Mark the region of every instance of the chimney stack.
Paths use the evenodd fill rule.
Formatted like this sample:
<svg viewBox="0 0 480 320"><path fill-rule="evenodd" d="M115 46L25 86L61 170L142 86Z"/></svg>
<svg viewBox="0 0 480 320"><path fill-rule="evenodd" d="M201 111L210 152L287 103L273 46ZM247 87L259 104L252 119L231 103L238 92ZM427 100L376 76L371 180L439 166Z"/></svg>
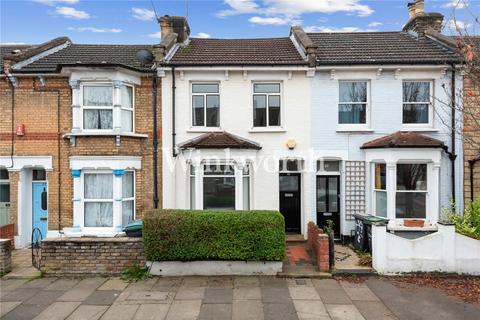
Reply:
<svg viewBox="0 0 480 320"><path fill-rule="evenodd" d="M429 13L425 13L425 5L424 0L416 0L412 3L408 3L409 20L408 21L403 28L403 31L407 32L411 32L415 34L420 38L425 38L426 31L432 31L436 32L441 33L444 16L442 14L433 12Z"/></svg>
<svg viewBox="0 0 480 320"><path fill-rule="evenodd" d="M183 43L188 39L190 34L190 30L188 22L186 17L178 16L170 16L166 15L159 18L158 20L161 30L161 36L163 40L168 35L174 33L177 35L177 42Z"/></svg>

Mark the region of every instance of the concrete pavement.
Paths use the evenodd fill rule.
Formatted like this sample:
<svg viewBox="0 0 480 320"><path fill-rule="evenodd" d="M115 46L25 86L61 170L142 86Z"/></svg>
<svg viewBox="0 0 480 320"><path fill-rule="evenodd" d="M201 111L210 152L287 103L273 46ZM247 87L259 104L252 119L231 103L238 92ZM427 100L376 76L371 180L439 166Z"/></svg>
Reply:
<svg viewBox="0 0 480 320"><path fill-rule="evenodd" d="M419 319L475 319L480 311L479 306L465 304L437 290L430 290L426 288L401 289L386 280L372 278L362 283L354 283L332 279L287 279L272 277L186 277L182 278L153 278L140 282L127 284L117 278L97 278L75 279L40 278L35 280L5 279L0 280L0 290L1 298L0 309L2 319L70 319L116 319L188 320L195 319L276 320L331 319L336 320Z"/></svg>

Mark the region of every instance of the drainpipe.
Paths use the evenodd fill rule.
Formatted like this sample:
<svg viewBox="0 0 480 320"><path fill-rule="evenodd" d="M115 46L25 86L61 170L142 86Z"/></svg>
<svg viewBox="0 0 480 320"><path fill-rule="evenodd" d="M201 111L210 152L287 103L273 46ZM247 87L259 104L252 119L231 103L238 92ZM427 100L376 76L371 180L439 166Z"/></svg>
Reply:
<svg viewBox="0 0 480 320"><path fill-rule="evenodd" d="M470 173L470 190L471 200L473 203L474 199L474 167L476 162L479 161L480 161L480 155L475 158L470 160L468 160Z"/></svg>
<svg viewBox="0 0 480 320"><path fill-rule="evenodd" d="M158 192L158 135L157 102L157 77L155 73L152 82L152 102L153 124L153 183L153 195L154 209L158 208L159 201Z"/></svg>
<svg viewBox="0 0 480 320"><path fill-rule="evenodd" d="M455 118L456 114L455 110L456 106L455 97L456 99L456 77L455 66L452 62L451 67L452 71L451 80L451 121L451 153L449 156L451 162L452 170L451 178L452 188L452 199L454 203L456 202L455 171L455 162L457 155L455 154L456 150L456 131L455 133L456 127L456 123Z"/></svg>
<svg viewBox="0 0 480 320"><path fill-rule="evenodd" d="M176 93L175 72L175 68L176 67L172 66L172 154L174 158L177 156L176 149L175 150L176 140L176 132L175 123L176 103L176 98L175 93Z"/></svg>

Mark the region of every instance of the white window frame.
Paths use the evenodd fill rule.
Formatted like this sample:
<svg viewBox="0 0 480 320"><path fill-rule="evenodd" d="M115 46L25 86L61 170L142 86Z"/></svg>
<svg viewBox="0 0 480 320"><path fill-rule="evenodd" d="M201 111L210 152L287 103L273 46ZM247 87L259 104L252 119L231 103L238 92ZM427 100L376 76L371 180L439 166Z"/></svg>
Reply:
<svg viewBox="0 0 480 320"><path fill-rule="evenodd" d="M136 174L135 170L125 170L124 173L124 175L128 173L132 173L133 175L133 197L125 198L123 198L123 177L125 176L122 176L122 213L121 211L122 219L122 225L123 223L123 202L129 201L133 201L133 220L137 219L136 218Z"/></svg>
<svg viewBox="0 0 480 320"><path fill-rule="evenodd" d="M196 130L194 129L209 130L216 130L220 129L221 125L221 85L220 81L206 81L196 80L190 82L190 128ZM218 95L219 99L218 116L218 126L207 126L207 95ZM203 110L204 108L204 125L202 126L194 125L194 119L193 96L203 96L204 105ZM201 85L206 83L207 85L214 84L218 85L218 93L193 93L193 85Z"/></svg>
<svg viewBox="0 0 480 320"><path fill-rule="evenodd" d="M402 125L405 129L409 129L409 130L417 128L434 128L434 99L435 95L434 88L434 79L406 79L402 79L402 84L401 82L402 89L401 94L402 92L401 115L401 121ZM406 82L428 82L429 84L430 95L429 96L428 119L428 123L404 123L403 120L404 105L407 104L411 105L420 104L425 104L428 102L404 102L403 99L404 94L403 89L403 84Z"/></svg>
<svg viewBox="0 0 480 320"><path fill-rule="evenodd" d="M81 118L81 128L83 132L108 132L113 131L114 127L114 114L115 96L114 87L112 82L81 82L80 93ZM84 87L94 87L99 86L106 87L110 87L112 92L112 106L90 106L84 105ZM112 129L85 129L84 112L86 110L111 110L112 114Z"/></svg>
<svg viewBox="0 0 480 320"><path fill-rule="evenodd" d="M99 82L91 81L81 81L80 84L80 95L79 99L80 111L80 127L82 132L89 133L114 133L115 131L116 116L115 111L115 87L113 82L109 81L103 81ZM84 105L84 88L89 86L103 86L110 87L112 91L112 106L88 106ZM85 129L84 110L111 110L112 114L112 129ZM132 87L132 108L128 108L123 105L122 97L121 88L119 94L120 109L121 109L118 121L120 128L122 123L121 119L123 110L132 112L132 131L124 131L122 128L120 133L135 133L136 128L135 123L135 105L135 86L131 84L123 83L122 82L122 86L128 87Z"/></svg>
<svg viewBox="0 0 480 320"><path fill-rule="evenodd" d="M81 209L82 219L81 217L82 224L80 227L85 231L92 231L99 232L103 231L108 232L112 231L115 227L114 224L115 218L114 201L115 203L114 194L114 181L115 177L112 170L82 170L81 175ZM112 227L85 227L85 203L89 202L106 202L104 203L111 202L112 204ZM89 174L107 174L112 176L112 199L85 199L85 175Z"/></svg>
<svg viewBox="0 0 480 320"><path fill-rule="evenodd" d="M129 84L125 84L125 83L121 86L127 87L131 87L132 89L132 107L130 108L125 107L123 102L122 95L120 92L121 108L121 112L120 116L122 119L122 111L128 111L132 112L132 130L130 131L123 131L123 127L121 132L125 132L134 133L136 129L135 126L135 86ZM122 124L122 121L119 122Z"/></svg>
<svg viewBox="0 0 480 320"><path fill-rule="evenodd" d="M371 81L368 79L342 79L338 81L337 87L338 91L337 98L337 130L342 131L352 131L369 129L370 127L371 100ZM351 83L353 82L359 82L366 83L367 95L366 94L367 100L366 102L340 102L340 83ZM340 123L339 119L340 111L340 105L350 105L353 104L360 104L365 105L366 111L365 119L365 123Z"/></svg>
<svg viewBox="0 0 480 320"><path fill-rule="evenodd" d="M395 167L395 192L393 196L395 205L394 210L395 208L395 219L428 219L428 213L429 207L428 200L429 194L428 190L429 186L429 172L428 163L423 162L411 161L412 162L407 161L403 161L397 163ZM398 218L396 214L397 205L396 201L396 197L397 193L425 193L425 217L421 218ZM425 190L397 190L398 184L397 180L398 172L398 165L411 165L414 164L425 165L426 175L425 180L426 186ZM387 196L387 201L389 201L388 198Z"/></svg>
<svg viewBox="0 0 480 320"><path fill-rule="evenodd" d="M284 118L284 105L283 107L284 98L283 94L284 90L283 85L283 81L275 80L264 80L260 81L252 81L251 86L251 96L252 108L251 106L252 114L252 130L270 129L268 128L275 129L279 129L283 128ZM254 117L255 117L254 96L261 96L266 95L266 126L255 126ZM280 118L280 123L277 125L269 125L269 108L268 103L270 95L275 96L280 96L280 110L279 114ZM278 93L255 93L255 84L279 84L280 92Z"/></svg>

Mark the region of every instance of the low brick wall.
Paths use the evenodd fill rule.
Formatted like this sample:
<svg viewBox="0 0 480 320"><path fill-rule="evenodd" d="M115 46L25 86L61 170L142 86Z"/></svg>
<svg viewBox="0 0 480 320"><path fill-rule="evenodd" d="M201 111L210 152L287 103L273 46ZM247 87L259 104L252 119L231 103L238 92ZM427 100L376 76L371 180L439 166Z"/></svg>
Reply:
<svg viewBox="0 0 480 320"><path fill-rule="evenodd" d="M12 240L8 239L0 239L0 275L2 275L11 271L11 256L13 248L13 244Z"/></svg>
<svg viewBox="0 0 480 320"><path fill-rule="evenodd" d="M13 249L14 247L14 241L15 229L15 225L13 224L8 224L6 225L0 226L0 239L11 239L12 241L11 245Z"/></svg>
<svg viewBox="0 0 480 320"><path fill-rule="evenodd" d="M315 223L309 221L308 228L308 242L314 253L316 255L318 268L322 272L328 272L330 268L329 257L329 239L328 235L324 233L322 229L318 228Z"/></svg>
<svg viewBox="0 0 480 320"><path fill-rule="evenodd" d="M127 267L137 264L143 266L145 265L145 259L142 238L121 237L115 238L109 238L84 237L80 238L56 238L46 239L42 241L41 271L46 275L119 275Z"/></svg>

